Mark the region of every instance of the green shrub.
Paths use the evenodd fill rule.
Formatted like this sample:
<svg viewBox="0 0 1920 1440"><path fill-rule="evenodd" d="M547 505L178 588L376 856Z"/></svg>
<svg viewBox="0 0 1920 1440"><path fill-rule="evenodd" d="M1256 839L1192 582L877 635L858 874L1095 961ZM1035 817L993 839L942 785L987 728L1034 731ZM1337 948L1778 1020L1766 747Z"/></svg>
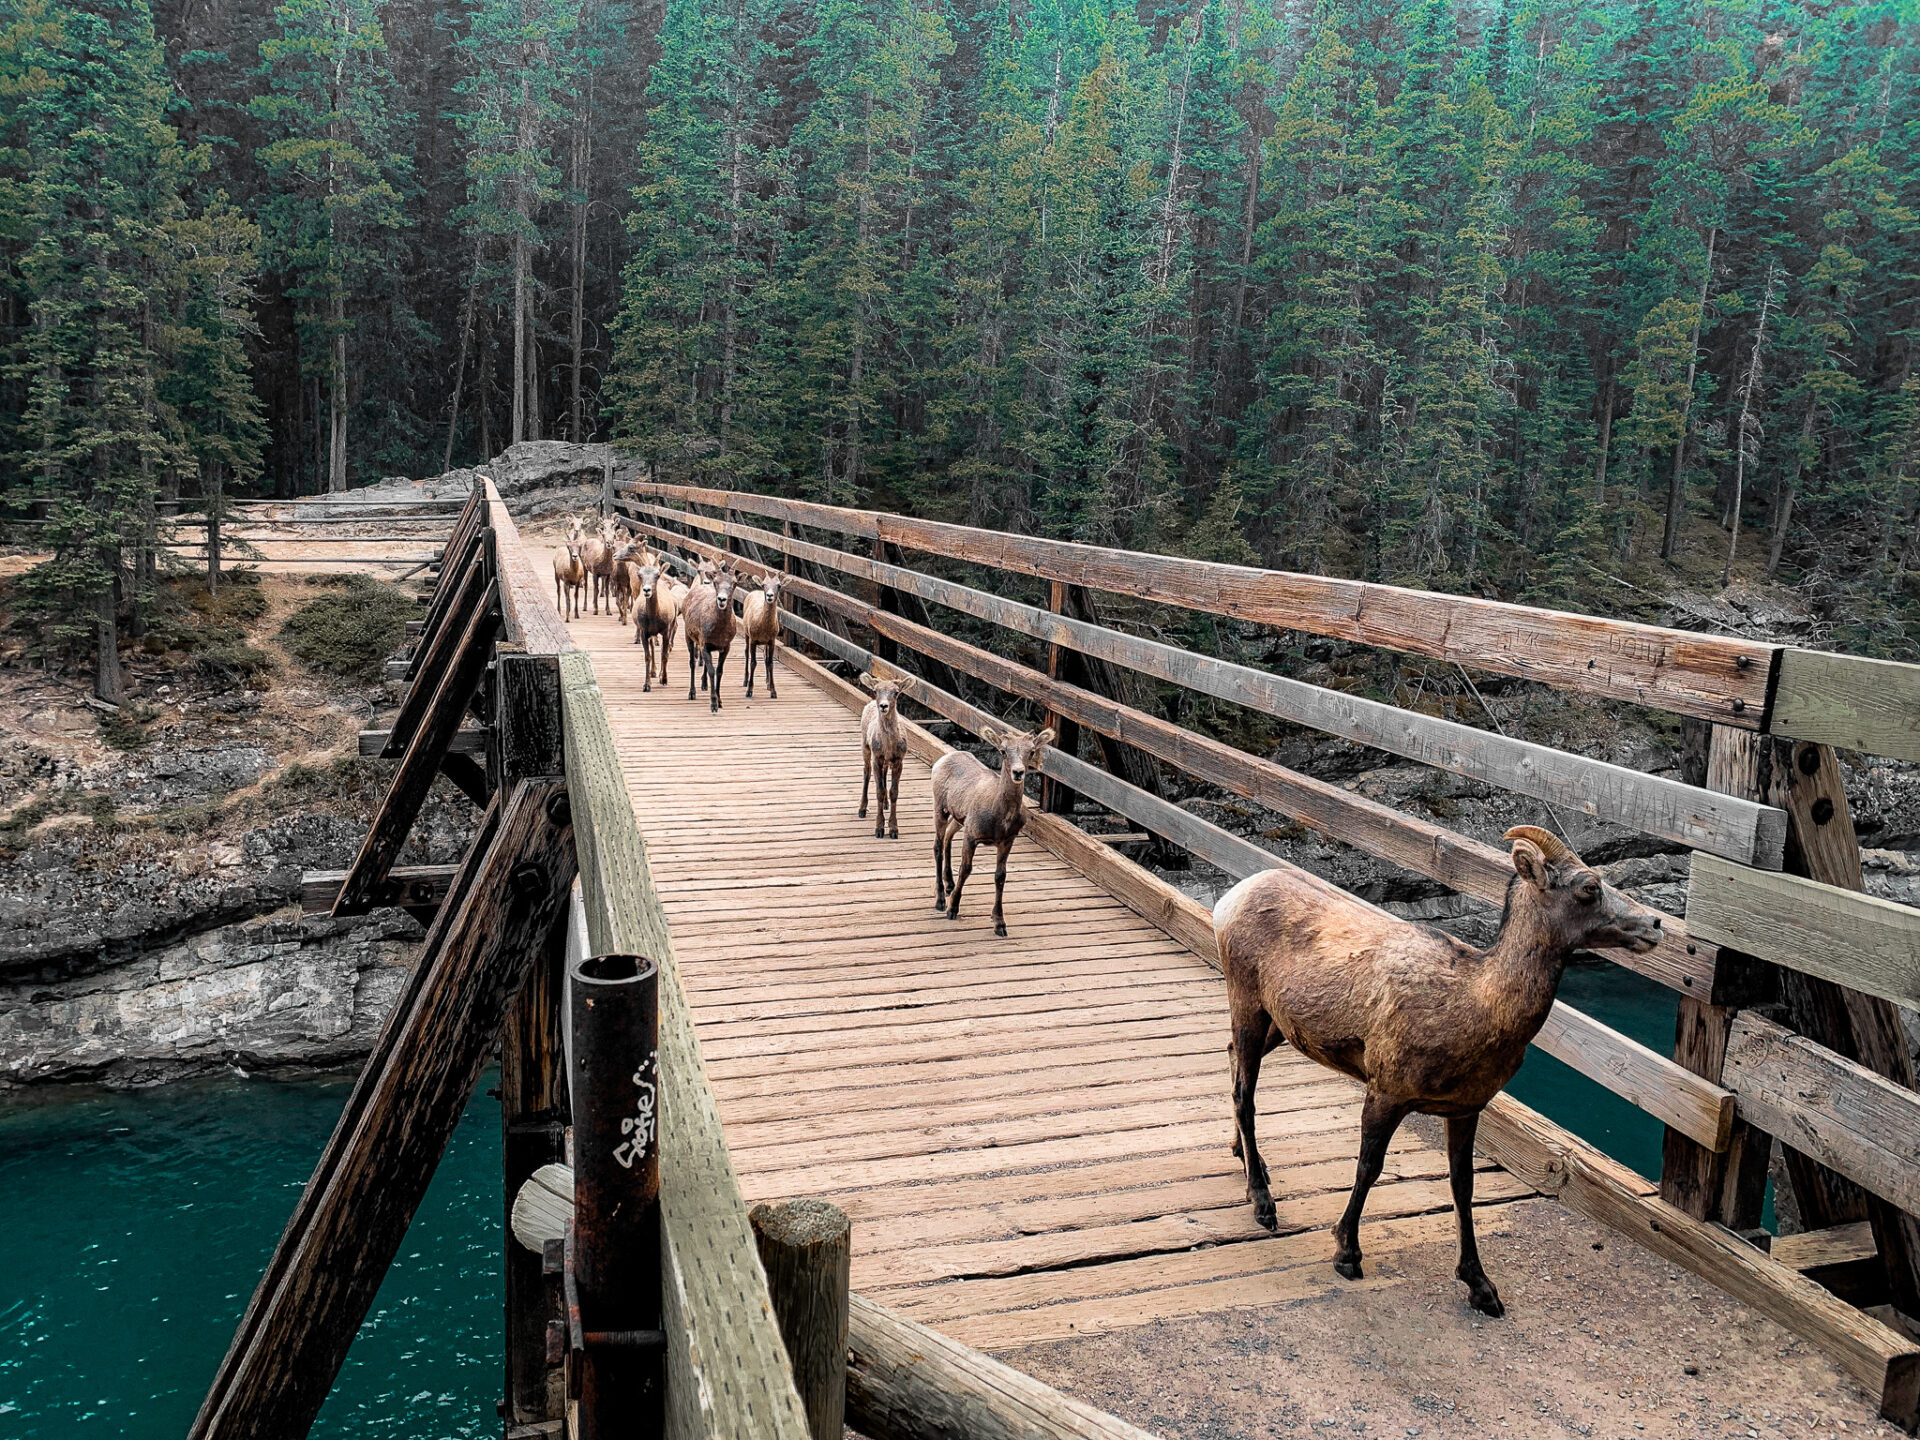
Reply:
<svg viewBox="0 0 1920 1440"><path fill-rule="evenodd" d="M396 586L353 575L345 584L304 605L289 618L279 633L285 648L310 667L344 679L369 682L381 679L385 659L404 642L406 621L417 614L417 606L407 594Z"/></svg>
<svg viewBox="0 0 1920 1440"><path fill-rule="evenodd" d="M271 654L243 642L231 641L207 647L195 654L194 663L198 670L211 678L228 683L258 681L275 667Z"/></svg>

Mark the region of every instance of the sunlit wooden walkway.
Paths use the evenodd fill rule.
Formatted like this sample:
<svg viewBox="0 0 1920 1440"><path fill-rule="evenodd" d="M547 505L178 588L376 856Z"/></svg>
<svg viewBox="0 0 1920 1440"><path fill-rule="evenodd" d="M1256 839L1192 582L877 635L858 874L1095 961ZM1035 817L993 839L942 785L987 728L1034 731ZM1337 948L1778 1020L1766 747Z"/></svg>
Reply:
<svg viewBox="0 0 1920 1440"><path fill-rule="evenodd" d="M1264 1148L1280 1199L1280 1237L1253 1226L1231 1140L1222 983L1212 969L1053 855L1023 839L1010 861L1007 939L991 933L991 866L976 871L954 924L933 910L929 769L909 756L902 782L902 838L882 842L856 814L860 783L858 717L782 663L779 700L744 698L735 652L718 716L686 697L686 648L678 646L671 684L643 694L641 654L629 629L590 615L569 626L576 643L591 652L737 1169L749 1201L809 1196L833 1199L854 1218L854 1288L973 1344L995 1348L1318 1294L1335 1286L1327 1228L1344 1202L1357 1142L1357 1087L1283 1050L1270 1058L1262 1087ZM1416 1244L1453 1245L1444 1156L1404 1129L1368 1208L1369 1285L1396 1284L1395 1252ZM1531 1192L1510 1175L1483 1174L1478 1197L1491 1207Z"/></svg>

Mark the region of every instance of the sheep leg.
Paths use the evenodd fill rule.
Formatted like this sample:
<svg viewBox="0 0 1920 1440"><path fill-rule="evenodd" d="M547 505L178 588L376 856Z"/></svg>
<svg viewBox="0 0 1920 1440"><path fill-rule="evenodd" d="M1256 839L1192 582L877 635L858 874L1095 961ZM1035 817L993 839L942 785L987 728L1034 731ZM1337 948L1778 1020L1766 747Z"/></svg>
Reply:
<svg viewBox="0 0 1920 1440"><path fill-rule="evenodd" d="M1257 1148L1255 1130L1257 1110L1255 1096L1263 1057L1267 1048L1263 1043L1272 1021L1256 1002L1250 1015L1235 1018L1230 1046L1233 1078L1233 1096L1236 1132L1232 1152L1244 1160L1248 1200L1253 1204L1257 1223L1270 1231L1277 1230L1277 1216L1270 1190L1270 1176Z"/></svg>
<svg viewBox="0 0 1920 1440"><path fill-rule="evenodd" d="M774 679L774 658L775 640L768 640L766 644L765 667L765 681L767 689L768 698L777 700L777 692Z"/></svg>
<svg viewBox="0 0 1920 1440"><path fill-rule="evenodd" d="M970 833L963 840L961 864L957 875L952 880L947 912L947 919L952 920L957 919L962 889L971 872L974 856L978 842Z"/></svg>
<svg viewBox="0 0 1920 1440"><path fill-rule="evenodd" d="M949 816L936 798L936 816L934 846L934 859L936 874L936 911L943 911L951 867Z"/></svg>
<svg viewBox="0 0 1920 1440"><path fill-rule="evenodd" d="M899 839L898 814L899 790L903 761L896 756L888 766L891 776L891 793L887 804L888 830L889 838ZM769 687L769 695L772 696L771 683L771 650L768 663ZM886 777L883 772L882 780L884 785Z"/></svg>
<svg viewBox="0 0 1920 1440"><path fill-rule="evenodd" d="M1484 1273L1477 1247L1472 1207L1474 1180L1473 1153L1479 1115L1477 1111L1462 1117L1449 1117L1445 1123L1452 1196L1456 1210L1459 1233L1460 1257L1455 1276L1469 1286L1469 1302L1473 1309L1492 1317L1501 1317L1505 1311L1496 1289Z"/></svg>
<svg viewBox="0 0 1920 1440"><path fill-rule="evenodd" d="M1003 905L1008 853L1011 845L1011 840L997 845L995 880L995 900L992 914L996 936L1006 937L1008 933L1004 918Z"/></svg>
<svg viewBox="0 0 1920 1440"><path fill-rule="evenodd" d="M744 678L744 692L747 697L752 698L757 655L757 643L749 640L747 651Z"/></svg>
<svg viewBox="0 0 1920 1440"><path fill-rule="evenodd" d="M863 777L862 794L857 818L865 818L868 812L869 796L875 757L870 746L863 741ZM884 808L885 793L883 780L881 803ZM876 828L876 837L880 832Z"/></svg>
<svg viewBox="0 0 1920 1440"><path fill-rule="evenodd" d="M696 666L696 641L689 630L687 641L689 672L689 687L687 699L692 700L696 698L694 677Z"/></svg>
<svg viewBox="0 0 1920 1440"><path fill-rule="evenodd" d="M712 660L711 711L716 712L722 707L723 703L720 697L720 691L727 651L723 649L717 652L717 659Z"/></svg>
<svg viewBox="0 0 1920 1440"><path fill-rule="evenodd" d="M1355 1280L1362 1278L1362 1253L1359 1243L1359 1223L1367 1196L1382 1171L1387 1148L1409 1108L1405 1104L1388 1100L1369 1090L1363 1105L1361 1121L1361 1142L1354 1187L1342 1218L1334 1230L1337 1247L1334 1269L1345 1278Z"/></svg>

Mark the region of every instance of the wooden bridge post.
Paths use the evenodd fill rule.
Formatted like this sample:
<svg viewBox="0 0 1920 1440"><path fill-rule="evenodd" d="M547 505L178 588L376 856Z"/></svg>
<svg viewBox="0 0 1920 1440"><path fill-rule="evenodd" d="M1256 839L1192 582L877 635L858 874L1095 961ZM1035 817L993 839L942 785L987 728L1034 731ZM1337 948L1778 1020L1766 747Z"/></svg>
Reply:
<svg viewBox="0 0 1920 1440"><path fill-rule="evenodd" d="M1097 738L1107 770L1158 799L1163 796L1159 767L1152 755L1100 733ZM1066 681L1112 700L1131 703L1123 692L1124 678L1132 678L1106 661L1070 650L1064 653ZM1085 586L1067 585L1064 592L1061 614L1093 624L1101 623L1093 598ZM1185 852L1156 835L1144 858L1166 868L1186 868L1188 862Z"/></svg>
<svg viewBox="0 0 1920 1440"><path fill-rule="evenodd" d="M1660 1183L1662 1199L1696 1218L1715 1220L1739 1232L1760 1225L1771 1145L1770 1138L1737 1119L1727 1151L1715 1153L1670 1126L1665 1133ZM1772 970L1759 960L1724 949L1720 953L1714 995L1680 997L1674 1056L1676 1063L1718 1086L1721 1082L1730 1030L1739 1006L1751 997L1721 983L1721 976L1746 978ZM1706 759L1705 788L1749 799L1761 798L1760 738L1752 732L1713 724Z"/></svg>
<svg viewBox="0 0 1920 1440"><path fill-rule="evenodd" d="M541 1165L564 1160L564 1132L569 1113L561 1022L566 925L564 909L521 991L509 1008L500 1041L503 1183L503 1202L510 1215L504 1238L506 1389L501 1413L512 1424L561 1419L565 1411L557 1373L547 1366L547 1325L557 1314L540 1257L513 1240L510 1209L522 1186ZM526 654L522 645L501 645L496 654L492 769L498 785L509 792L524 778L564 773L563 721L558 658Z"/></svg>
<svg viewBox="0 0 1920 1440"><path fill-rule="evenodd" d="M1769 739L1766 801L1787 811L1789 826L1783 869L1840 889L1859 891L1864 888L1859 850L1837 757L1830 745ZM1791 1028L1906 1088L1916 1088L1914 1068L1896 1008L1889 1002L1800 971L1783 971L1782 991ZM1870 1220L1895 1308L1920 1319L1920 1228L1912 1215L1789 1150L1797 1194L1804 1175L1811 1186L1821 1182L1848 1202L1846 1212L1815 1222L1802 1213L1808 1229L1824 1228L1863 1216Z"/></svg>
<svg viewBox="0 0 1920 1440"><path fill-rule="evenodd" d="M795 1384L806 1410L813 1440L841 1440L845 1423L850 1291L850 1223L840 1208L819 1199L756 1205L749 1215L775 1312L792 1365Z"/></svg>
<svg viewBox="0 0 1920 1440"><path fill-rule="evenodd" d="M1041 808L1049 813L1071 815L1078 798L1077 793L1052 776L1042 778ZM1077 759L1079 751L1079 725L1049 708L1042 723L1056 731L1055 748ZM1067 651L1056 640L1048 644L1046 673L1050 679L1060 680ZM1067 585L1059 581L1049 581L1049 608L1056 614L1065 614Z"/></svg>

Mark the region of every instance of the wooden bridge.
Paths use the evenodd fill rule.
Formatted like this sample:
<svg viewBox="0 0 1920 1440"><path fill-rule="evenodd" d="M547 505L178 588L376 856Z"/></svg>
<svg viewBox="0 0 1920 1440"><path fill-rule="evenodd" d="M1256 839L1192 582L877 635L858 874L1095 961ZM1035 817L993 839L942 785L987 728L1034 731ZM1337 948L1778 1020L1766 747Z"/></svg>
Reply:
<svg viewBox="0 0 1920 1440"><path fill-rule="evenodd" d="M1480 1205L1548 1194L1726 1290L1824 1349L1909 1430L1920 1420L1920 1227L1920 1105L1895 1006L1920 1004L1920 913L1865 896L1835 748L1920 759L1920 668L1350 582L1147 556L746 494L643 484L618 502L630 524L676 554L787 574L778 697L744 698L730 673L718 715L672 682L643 691L641 651L611 617L559 622L544 547L529 549L491 486L462 512L410 658L402 711L363 747L399 760L391 793L354 868L310 883L310 900L341 912L400 902L436 916L427 949L247 1315L195 1434L287 1433L312 1420L491 1043L500 1041L508 1200L539 1165L562 1157L567 1106L557 1018L566 885L578 874L574 946L659 960L665 1428L674 1436L799 1435L805 1426L744 1209L756 1200L822 1196L852 1217L854 1311L848 1415L866 1433L890 1440L878 1325L923 1322L922 1350L948 1344L947 1383L985 1361L968 1353L1312 1295L1335 1286L1326 1234L1351 1181L1358 1089L1284 1050L1261 1091L1281 1234L1254 1227L1230 1139L1223 996L1207 909L1122 853L1141 844L1182 849L1238 877L1282 862L1159 794L1157 766L1172 766L1464 894L1498 904L1512 871L1502 851L1234 748L1132 703L1129 672L1176 684L1692 849L1688 914L1649 955L1609 954L1680 994L1675 1052L1661 1055L1560 1004L1536 1043L1668 1126L1662 1175L1643 1178L1505 1096L1482 1119ZM1705 743L1700 784L1662 779L1233 663L1100 620L1094 592L1387 648L1680 714ZM977 885L952 923L932 907L928 764L1017 701L1060 731L1008 883L1008 939L995 938ZM862 693L828 666L836 661L895 679L939 720L912 727L898 841L855 817ZM538 1258L508 1245L508 1433L549 1434L571 1412L550 1378L550 1298ZM1370 1256L1451 1239L1444 1155L1404 1131L1368 1207ZM443 769L490 809L473 854L456 872L392 867L428 784ZM1808 1273L1769 1254L1758 1221L1775 1136L1817 1243L1800 1245ZM1107 1416L1049 1411L1053 1434L1138 1434ZM981 645L935 627L929 604L995 628ZM1104 835L1074 822L1076 799L1112 817Z"/></svg>

